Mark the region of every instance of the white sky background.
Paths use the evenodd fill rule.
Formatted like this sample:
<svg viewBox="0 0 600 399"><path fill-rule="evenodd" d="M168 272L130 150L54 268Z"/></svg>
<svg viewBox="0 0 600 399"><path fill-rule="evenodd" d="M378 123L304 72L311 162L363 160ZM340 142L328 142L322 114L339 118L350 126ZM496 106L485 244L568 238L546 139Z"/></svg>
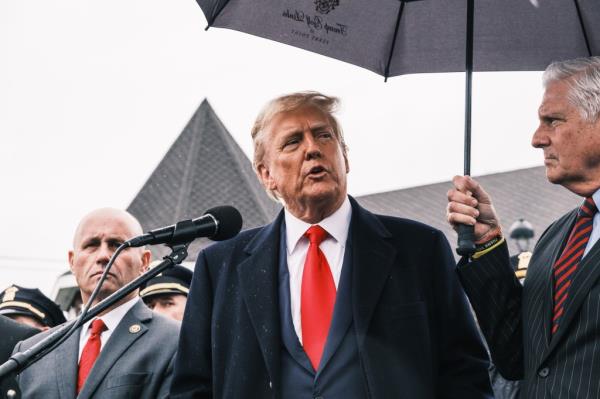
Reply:
<svg viewBox="0 0 600 399"><path fill-rule="evenodd" d="M204 30L207 21L194 0L103 0L4 0L0 1L0 255L0 289L13 282L27 286L38 286L48 293L58 271L66 270L66 257L77 221L88 211L101 206L127 207L205 97L248 156L252 153L249 129L261 105L278 94L310 89L338 96L344 101L339 115L350 149L349 193L359 195L442 181L462 172L462 149L464 106L464 74L411 75L392 78L385 84L382 77L361 68L275 42L224 29ZM479 73L474 75L472 175L477 175L541 165L543 156L528 145L536 123L536 110L542 95L540 72L519 73Z"/></svg>

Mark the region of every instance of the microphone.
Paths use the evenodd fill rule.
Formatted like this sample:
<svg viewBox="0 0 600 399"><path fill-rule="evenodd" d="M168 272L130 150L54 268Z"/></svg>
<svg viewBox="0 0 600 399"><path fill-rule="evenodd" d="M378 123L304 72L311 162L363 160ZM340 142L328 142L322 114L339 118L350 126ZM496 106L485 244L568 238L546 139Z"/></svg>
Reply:
<svg viewBox="0 0 600 399"><path fill-rule="evenodd" d="M159 244L175 245L189 242L199 237L206 237L215 241L222 241L233 237L237 235L241 229L242 225L242 217L238 210L232 206L219 206L207 210L202 217L191 220L180 221L173 225L152 230L142 235L132 238L124 243L125 247L136 247Z"/></svg>

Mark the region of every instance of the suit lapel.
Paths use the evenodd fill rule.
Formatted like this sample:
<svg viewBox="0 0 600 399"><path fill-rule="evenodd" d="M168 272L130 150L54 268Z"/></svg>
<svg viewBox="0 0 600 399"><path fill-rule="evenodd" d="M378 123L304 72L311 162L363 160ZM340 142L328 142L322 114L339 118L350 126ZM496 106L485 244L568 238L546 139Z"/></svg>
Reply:
<svg viewBox="0 0 600 399"><path fill-rule="evenodd" d="M572 278L567 298L564 304L564 312L561 318L558 330L552 339L548 352L551 352L569 329L569 326L578 312L584 301L587 297L592 287L600 277L600 267L597 266L600 261L600 241L595 243L592 248L579 264Z"/></svg>
<svg viewBox="0 0 600 399"><path fill-rule="evenodd" d="M286 281L280 282L280 297L281 331L282 341L291 357L308 372L314 374L315 372L298 338L294 327L290 309L289 280L289 274L286 272Z"/></svg>
<svg viewBox="0 0 600 399"><path fill-rule="evenodd" d="M290 355L293 359L310 373L314 374L314 370L300 342L296 333L292 318L291 308L290 285L290 279L287 264L287 245L285 235L285 221L281 222L280 234L279 257L279 299L280 313L281 333L282 341Z"/></svg>
<svg viewBox="0 0 600 399"><path fill-rule="evenodd" d="M560 256L568 238L571 229L575 220L576 212L567 217L564 221L556 226L557 230L556 234L549 234L550 237L553 237L547 245L549 256L543 258L544 264L542 267L544 273L542 282L543 286L543 313L544 337L546 341L546 351L549 347L549 344L552 338L551 330L552 326L553 309L554 303L554 265Z"/></svg>
<svg viewBox="0 0 600 399"><path fill-rule="evenodd" d="M64 398L70 398L75 396L76 390L76 382L78 370L78 358L79 342L81 327L75 332L69 338L54 350L49 356L55 356L55 365L61 365L53 368L56 374L59 390L59 397Z"/></svg>
<svg viewBox="0 0 600 399"><path fill-rule="evenodd" d="M555 240L557 245L561 245L559 239L555 236L550 242L546 242L543 247L539 246L535 250L529 266L524 288L523 293L523 298L525 305L522 309L527 320L524 324L524 339L530 341L529 345L533 347L533 353L536 354L535 364L539 364L539 359L549 346L550 334L550 326L553 290L552 287L552 265L556 259Z"/></svg>
<svg viewBox="0 0 600 399"><path fill-rule="evenodd" d="M351 225L353 255L352 259L353 265L352 288L352 304L354 320L359 348L361 348L365 338L372 315L396 257L396 249L386 240L392 236L385 227L374 215L360 207L354 199L350 197L353 210Z"/></svg>
<svg viewBox="0 0 600 399"><path fill-rule="evenodd" d="M278 292L278 271L279 229L283 219L283 212L280 213L276 220L271 224L262 229L247 246L244 251L250 256L238 265L238 276L240 281L241 291L261 349L267 370L276 390L280 380L280 330Z"/></svg>
<svg viewBox="0 0 600 399"><path fill-rule="evenodd" d="M332 321L331 324L316 378L318 378L329 362L342 342L352 322L352 299L351 295L352 273L352 249L351 240L347 240L343 264L340 277Z"/></svg>
<svg viewBox="0 0 600 399"><path fill-rule="evenodd" d="M531 276L534 278L528 283L529 273L524 284L529 285L525 292L531 292L530 304L532 304L528 312L532 321L540 316L543 329L544 346L537 364L541 364L552 351L554 338L551 333L554 299L554 277L553 275L554 265L561 254L573 225L578 211L574 210L557 221L545 234L547 238L542 245L538 244L534 251L534 255L539 254L530 266L531 271L540 270ZM542 307L535 306L538 295L542 300ZM532 325L530 333L533 333L537 327Z"/></svg>
<svg viewBox="0 0 600 399"><path fill-rule="evenodd" d="M110 337L95 363L78 398L83 399L91 397L109 372L111 368L131 345L138 339L145 334L148 329L145 323L152 319L152 311L145 306L140 300L127 312ZM132 325L137 325L141 328L136 332L130 332L129 330Z"/></svg>

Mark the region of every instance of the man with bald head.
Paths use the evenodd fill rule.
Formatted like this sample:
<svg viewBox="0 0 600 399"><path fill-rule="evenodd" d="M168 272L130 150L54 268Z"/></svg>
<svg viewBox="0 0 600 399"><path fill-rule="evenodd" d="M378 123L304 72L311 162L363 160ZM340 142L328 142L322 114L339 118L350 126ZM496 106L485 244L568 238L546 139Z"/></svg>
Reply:
<svg viewBox="0 0 600 399"><path fill-rule="evenodd" d="M137 290L133 292L93 320L89 321L52 352L22 372L19 377L19 384L24 398L166 398L171 379L173 362L179 329L179 324L153 312L147 308L138 296ZM122 242L143 233L140 224L131 214L118 209L104 208L90 212L81 220L74 235L73 249L68 252L70 268L77 281L83 302L87 303L111 256ZM147 268L150 261L150 252L143 248L130 248L123 251L115 261L93 305L104 299L143 273ZM17 345L14 351L24 351L42 339L47 334L40 334Z"/></svg>

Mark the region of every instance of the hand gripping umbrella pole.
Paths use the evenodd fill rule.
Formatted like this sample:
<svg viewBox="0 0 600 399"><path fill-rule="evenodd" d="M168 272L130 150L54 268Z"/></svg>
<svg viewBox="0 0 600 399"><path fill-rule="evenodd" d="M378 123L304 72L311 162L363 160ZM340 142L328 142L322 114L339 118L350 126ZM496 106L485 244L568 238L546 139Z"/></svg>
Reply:
<svg viewBox="0 0 600 399"><path fill-rule="evenodd" d="M466 83L465 88L465 110L464 149L464 175L470 175L471 134L472 84L473 60L473 40L474 18L474 0L468 0L467 9L466 61L466 65L465 69L466 73L465 79ZM457 229L458 235L457 253L462 256L470 256L475 252L474 233L474 226L460 224Z"/></svg>
<svg viewBox="0 0 600 399"><path fill-rule="evenodd" d="M0 367L0 379L11 373L18 373L25 369L32 364L39 360L58 346L83 324L92 319L113 306L135 290L157 275L170 268L182 262L188 256L187 249L190 242L178 245L172 247L172 251L168 256L164 257L162 262L115 292L87 311L84 310L78 318L64 324L44 339L25 351L14 354L4 363ZM110 267L123 248L127 248L124 243L112 256L104 272L103 277L107 274ZM101 277L94 292L98 291L104 280ZM88 303L92 303L92 297Z"/></svg>

